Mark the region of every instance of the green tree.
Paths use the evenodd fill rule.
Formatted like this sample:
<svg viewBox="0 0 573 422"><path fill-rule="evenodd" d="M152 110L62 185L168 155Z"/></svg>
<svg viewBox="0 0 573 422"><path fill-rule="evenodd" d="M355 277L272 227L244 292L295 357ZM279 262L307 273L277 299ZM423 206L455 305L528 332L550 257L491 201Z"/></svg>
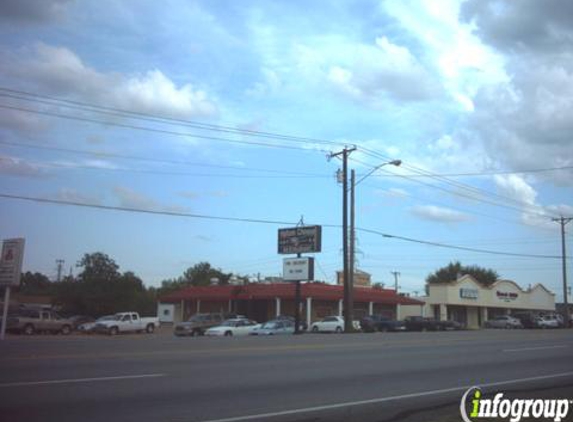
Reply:
<svg viewBox="0 0 573 422"><path fill-rule="evenodd" d="M54 283L51 282L47 276L41 273L37 272L33 273L28 271L21 275L21 281L19 289L20 293L28 295L43 295L48 296L54 293Z"/></svg>
<svg viewBox="0 0 573 422"><path fill-rule="evenodd" d="M480 267L476 265L468 266L464 266L458 261L454 262L451 262L446 266L439 269L427 276L426 281L429 284L433 284L446 283L454 281L460 276L466 275L470 275L483 285L485 286L489 286L496 282L500 277L495 270Z"/></svg>
<svg viewBox="0 0 573 422"><path fill-rule="evenodd" d="M57 284L56 302L61 306L66 313L83 314L98 316L124 311L136 311L144 315L155 314L156 290L148 291L143 282L137 275L130 271L122 273L119 272L119 266L108 256L100 252L90 254L85 254L78 263L82 270L77 279L68 278Z"/></svg>
<svg viewBox="0 0 573 422"><path fill-rule="evenodd" d="M113 281L118 279L120 275L119 271L119 266L106 254L99 252L89 254L85 254L76 266L84 269L78 276L82 281Z"/></svg>
<svg viewBox="0 0 573 422"><path fill-rule="evenodd" d="M183 282L195 286L205 286L211 284L211 279L215 278L219 280L219 284L227 284L233 273L225 273L220 270L221 269L213 268L209 262L201 262L189 268L183 273Z"/></svg>

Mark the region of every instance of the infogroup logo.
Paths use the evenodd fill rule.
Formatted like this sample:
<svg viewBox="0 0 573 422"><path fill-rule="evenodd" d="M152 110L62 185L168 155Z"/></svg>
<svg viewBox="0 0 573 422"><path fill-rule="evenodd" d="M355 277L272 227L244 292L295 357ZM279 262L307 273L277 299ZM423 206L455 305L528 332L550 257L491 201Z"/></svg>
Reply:
<svg viewBox="0 0 573 422"><path fill-rule="evenodd" d="M483 398L480 388L476 387L471 387L464 394L461 400L460 407L460 412L464 422L475 422L482 418L498 418L512 422L518 422L525 418L533 418L543 420L551 420L555 422L561 422L568 414L573 401L568 399L512 399L504 398L504 393L496 393L492 400Z"/></svg>

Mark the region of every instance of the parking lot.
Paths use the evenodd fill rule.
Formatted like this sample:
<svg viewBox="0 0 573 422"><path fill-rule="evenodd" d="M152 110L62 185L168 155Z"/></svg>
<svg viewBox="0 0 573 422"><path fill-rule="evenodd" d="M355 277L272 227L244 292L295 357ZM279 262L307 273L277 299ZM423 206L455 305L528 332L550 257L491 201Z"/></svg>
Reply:
<svg viewBox="0 0 573 422"><path fill-rule="evenodd" d="M174 337L169 326L153 334L106 336L10 336L0 345L2 382L1 414L11 421L47 420L60 421L129 421L290 420L358 420L428 420L424 412L431 412L439 421L455 416L463 390L473 385L489 385L491 389L525 390L528 394L547 393L573 396L572 330L493 330L411 333L306 334L298 336L252 337Z"/></svg>

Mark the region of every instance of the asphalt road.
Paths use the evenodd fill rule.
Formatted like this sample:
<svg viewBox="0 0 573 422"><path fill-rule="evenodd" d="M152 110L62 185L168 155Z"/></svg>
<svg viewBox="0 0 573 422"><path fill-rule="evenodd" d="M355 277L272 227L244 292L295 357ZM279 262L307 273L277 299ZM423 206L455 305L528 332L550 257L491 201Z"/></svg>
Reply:
<svg viewBox="0 0 573 422"><path fill-rule="evenodd" d="M484 386L484 392L503 392L529 398L538 396L573 399L573 330L484 330L458 332L327 335L309 334L285 337L209 338L176 338L167 333L110 337L54 336L10 336L0 346L0 421L98 421L102 422L121 421L273 421L459 421L459 403L464 392L473 385ZM573 408L568 419L573 420Z"/></svg>

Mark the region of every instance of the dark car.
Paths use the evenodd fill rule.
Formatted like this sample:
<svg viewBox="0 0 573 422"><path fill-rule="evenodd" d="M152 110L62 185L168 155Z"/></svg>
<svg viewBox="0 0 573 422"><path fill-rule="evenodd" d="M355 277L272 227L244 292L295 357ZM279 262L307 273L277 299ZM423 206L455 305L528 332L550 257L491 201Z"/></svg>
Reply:
<svg viewBox="0 0 573 422"><path fill-rule="evenodd" d="M364 332L372 332L379 331L383 332L392 331L403 331L407 329L403 321L394 320L384 316L380 315L370 315L365 317L360 320L360 324L361 328Z"/></svg>
<svg viewBox="0 0 573 422"><path fill-rule="evenodd" d="M220 325L225 319L224 315L216 313L208 313L204 314L194 314L188 321L177 323L174 328L174 334L177 336L199 336L204 334L207 329Z"/></svg>
<svg viewBox="0 0 573 422"><path fill-rule="evenodd" d="M460 330L464 328L463 324L457 321L453 320L447 320L443 321L439 321L440 329L443 330L447 331Z"/></svg>
<svg viewBox="0 0 573 422"><path fill-rule="evenodd" d="M538 316L532 313L516 313L512 315L512 316L518 319L521 323L523 327L529 329L536 328L540 328L539 320Z"/></svg>
<svg viewBox="0 0 573 422"><path fill-rule="evenodd" d="M405 319L405 325L407 331L438 331L442 329L440 322L432 318L428 318L419 316L410 316Z"/></svg>

